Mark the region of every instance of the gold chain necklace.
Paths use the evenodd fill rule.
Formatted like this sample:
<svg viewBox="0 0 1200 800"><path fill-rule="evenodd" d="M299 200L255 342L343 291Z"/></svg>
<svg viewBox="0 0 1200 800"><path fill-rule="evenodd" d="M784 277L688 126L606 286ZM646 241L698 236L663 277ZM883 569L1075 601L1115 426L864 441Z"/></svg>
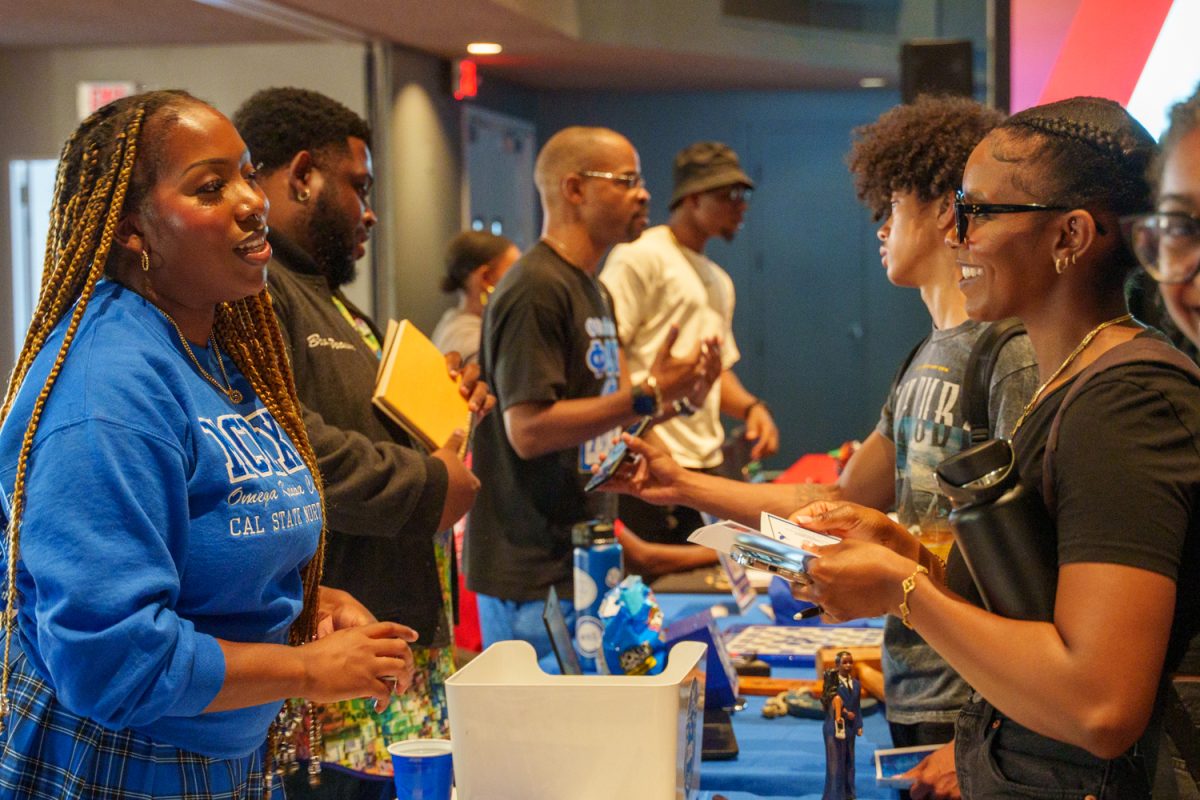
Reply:
<svg viewBox="0 0 1200 800"><path fill-rule="evenodd" d="M1127 313L1103 322L1086 334L1079 344L1064 360L1048 379L1038 387L1033 396L1022 412L1014 426L1009 438L1013 439L1028 415L1035 406L1043 393L1073 362L1088 346L1100 332L1109 327L1131 320L1132 314Z"/></svg>
<svg viewBox="0 0 1200 800"><path fill-rule="evenodd" d="M164 311L162 313L175 329L187 354L200 374L230 400L233 404L239 404L243 402L243 394L238 390L233 388L224 366L222 355L212 334L210 332L209 343L217 359L220 372L225 383L224 387L202 366L181 329L174 319Z"/></svg>

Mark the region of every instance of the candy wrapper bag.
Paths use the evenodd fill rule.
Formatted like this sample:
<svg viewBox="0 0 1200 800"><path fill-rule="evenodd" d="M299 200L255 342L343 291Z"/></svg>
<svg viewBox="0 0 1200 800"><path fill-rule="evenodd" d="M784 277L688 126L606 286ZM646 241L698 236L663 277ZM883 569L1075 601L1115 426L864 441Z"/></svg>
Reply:
<svg viewBox="0 0 1200 800"><path fill-rule="evenodd" d="M629 576L606 594L597 613L604 626L602 649L603 658L597 660L598 671L604 674L652 675L661 673L665 665L666 649L663 633L663 614L651 589L637 576Z"/></svg>

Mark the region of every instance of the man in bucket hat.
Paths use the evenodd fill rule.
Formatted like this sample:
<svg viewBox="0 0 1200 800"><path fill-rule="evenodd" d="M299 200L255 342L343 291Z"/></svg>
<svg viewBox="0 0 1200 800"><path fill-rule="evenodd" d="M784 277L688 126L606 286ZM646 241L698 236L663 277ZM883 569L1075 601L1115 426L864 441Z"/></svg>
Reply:
<svg viewBox="0 0 1200 800"><path fill-rule="evenodd" d="M754 184L742 169L735 151L721 142L703 141L686 146L674 159L674 183L668 223L648 229L633 243L614 247L599 278L613 297L619 334L633 381L643 379L672 326L679 326L679 346L690 349L704 337L720 336L724 371L704 401L689 415L682 414L656 426L655 431L679 464L692 469L716 469L722 464L724 435L720 417L724 413L744 421L753 459L769 456L778 449L778 431L767 405L745 389L732 370L740 356L732 331L735 294L729 274L703 254L707 242L716 235L730 242L741 228ZM621 519L639 534L656 541L685 541L687 534L701 523L697 512L686 508L657 508L625 495L621 499Z"/></svg>

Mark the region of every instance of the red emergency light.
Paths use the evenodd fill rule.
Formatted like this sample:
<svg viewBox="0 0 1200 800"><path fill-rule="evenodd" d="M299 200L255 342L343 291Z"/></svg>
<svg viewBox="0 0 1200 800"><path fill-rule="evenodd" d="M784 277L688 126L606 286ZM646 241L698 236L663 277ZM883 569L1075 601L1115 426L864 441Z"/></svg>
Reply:
<svg viewBox="0 0 1200 800"><path fill-rule="evenodd" d="M476 62L469 59L458 59L454 62L453 77L453 95L455 99L460 101L469 98L473 98L477 96L479 82Z"/></svg>

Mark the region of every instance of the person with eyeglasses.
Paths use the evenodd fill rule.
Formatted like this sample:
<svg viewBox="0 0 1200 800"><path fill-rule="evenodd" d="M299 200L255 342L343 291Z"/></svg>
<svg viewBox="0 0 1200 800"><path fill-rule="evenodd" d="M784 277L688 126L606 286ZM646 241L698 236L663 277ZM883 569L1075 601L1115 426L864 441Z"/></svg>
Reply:
<svg viewBox="0 0 1200 800"><path fill-rule="evenodd" d="M1171 796L1170 764L1161 760L1162 723L1171 675L1200 632L1200 388L1191 368L1158 335L1135 322L1127 311L1123 284L1138 262L1121 235L1119 219L1153 208L1147 170L1156 150L1154 139L1117 102L1091 97L1076 97L1025 110L1007 119L973 151L962 178L964 223L948 239L956 251L968 313L979 320L1016 316L1023 321L1038 358L1041 384L1015 426L1010 440L1020 479L1032 496L1045 502L1053 527L1052 584L1039 587L1054 599L1050 620L1014 619L987 610L956 549L945 567L903 537L904 531L878 512L847 504L820 503L798 510L794 522L844 537L839 544L817 549L803 595L838 620L889 612L922 635L975 690L957 718L955 758L963 797L1050 797L1143 798ZM1011 524L1004 534L1031 540L1047 533ZM989 564L994 579L1004 580L1018 564ZM988 213L991 205L1029 208L1028 212Z"/></svg>
<svg viewBox="0 0 1200 800"><path fill-rule="evenodd" d="M735 150L718 141L698 141L680 150L674 158L674 184L667 223L647 229L635 242L614 246L599 277L613 298L620 337L633 381L643 380L671 329L679 329L678 344L689 348L705 337L721 337L722 372L713 390L691 409L656 427L656 434L677 462L690 469L716 471L723 465L725 436L722 413L743 421L751 461L772 455L778 450L778 430L767 404L747 390L732 370L740 356L732 328L735 300L734 284L726 271L703 253L708 242L716 236L731 242L742 227L754 184L742 168ZM681 543L702 523L699 512L687 506L655 506L631 496L620 497L621 521L649 541Z"/></svg>
<svg viewBox="0 0 1200 800"><path fill-rule="evenodd" d="M549 587L555 587L569 625L574 624L572 526L596 518L614 518L611 497L583 493L593 466L600 464L620 429L648 415L659 422L674 415L679 402L703 397L720 372L720 347L715 337L686 348L676 346L676 332L667 335L647 373L634 384L626 372L609 297L596 277L603 255L615 244L634 240L646 227L649 195L643 184L637 151L625 137L607 128L569 127L552 135L536 158L534 175L545 217L542 238L504 274L484 311L480 364L496 394L501 412L483 419L475 433L474 466L483 481L465 536L464 565L468 588L477 593L483 645L510 638L529 641L547 665L554 658L541 616Z"/></svg>
<svg viewBox="0 0 1200 800"><path fill-rule="evenodd" d="M1173 106L1168 127L1160 142L1161 151L1152 171L1156 186L1156 206L1153 212L1124 218L1122 227L1145 273L1157 283L1158 293L1174 328L1185 337L1193 358L1200 345L1200 90L1199 86L1193 96ZM1200 689L1200 647L1193 646L1177 672L1190 677L1175 679L1174 686L1186 710L1182 718L1183 730L1170 729L1177 758L1175 772L1179 798L1200 798L1197 780L1180 760L1189 754L1193 771L1198 765L1196 758L1200 749Z"/></svg>
<svg viewBox="0 0 1200 800"><path fill-rule="evenodd" d="M1122 228L1147 276L1157 285L1157 294L1169 317L1162 326L1169 335L1178 331L1193 348L1200 348L1200 283L1196 280L1200 272L1200 90L1172 109L1171 123L1162 140L1162 151L1154 172L1157 183L1157 203L1153 213L1132 216L1122 220ZM1153 309L1146 316L1157 323Z"/></svg>

